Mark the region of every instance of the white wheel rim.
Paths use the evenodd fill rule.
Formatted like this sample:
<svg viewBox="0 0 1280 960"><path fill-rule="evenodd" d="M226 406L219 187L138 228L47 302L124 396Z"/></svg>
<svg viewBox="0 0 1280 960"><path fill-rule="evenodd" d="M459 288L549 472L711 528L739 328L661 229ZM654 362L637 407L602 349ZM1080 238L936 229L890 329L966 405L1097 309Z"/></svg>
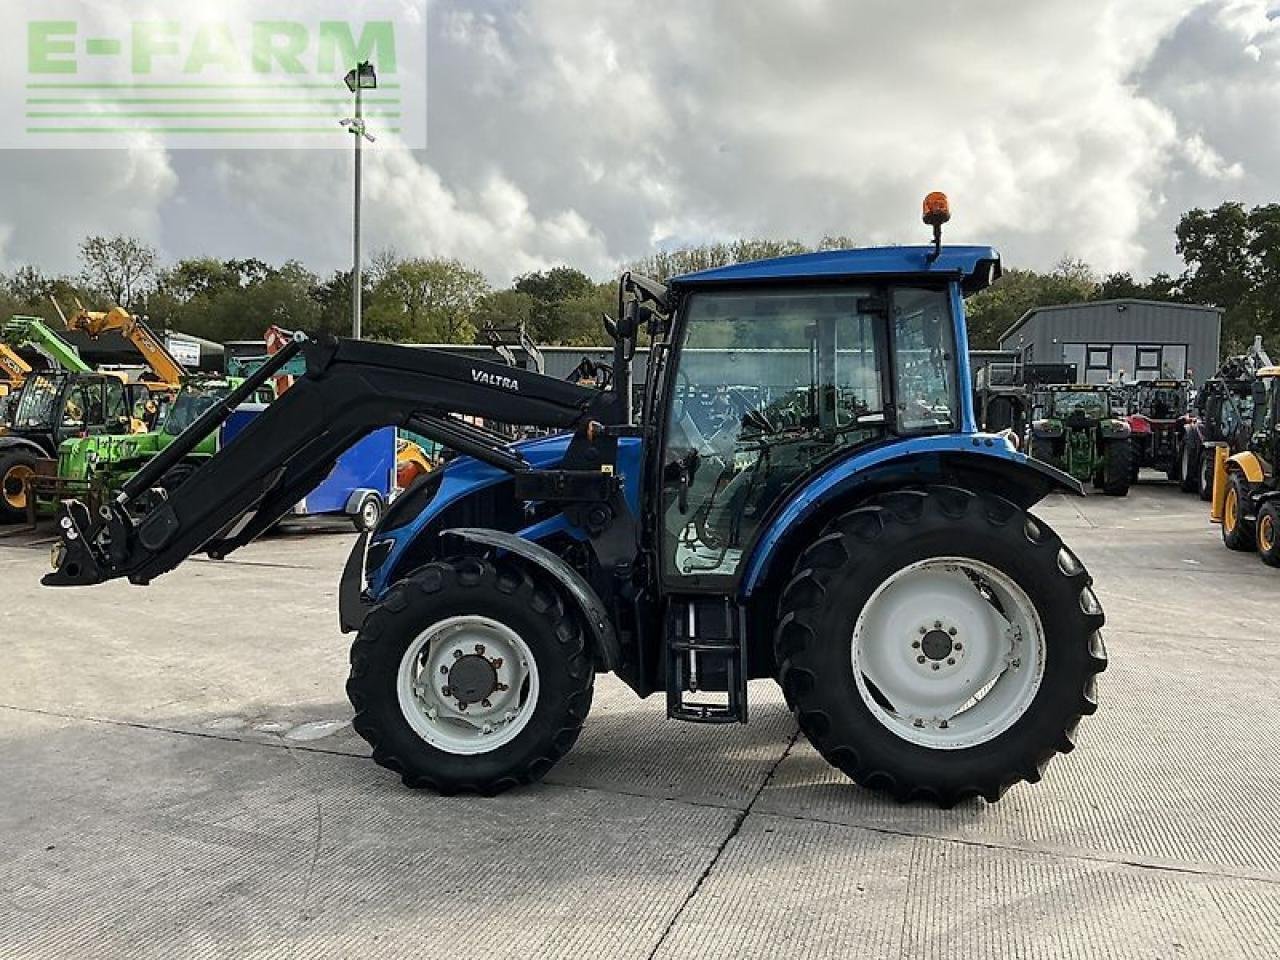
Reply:
<svg viewBox="0 0 1280 960"><path fill-rule="evenodd" d="M367 529L371 529L377 524L380 514L380 509L378 503L372 500L367 500L362 508L362 520L364 525Z"/></svg>
<svg viewBox="0 0 1280 960"><path fill-rule="evenodd" d="M470 615L444 619L423 630L406 649L398 669L397 694L401 712L414 731L431 746L454 755L473 755L491 752L514 740L529 723L538 702L539 678L535 658L523 639L507 626L484 616ZM485 679L485 685L472 687L472 693L488 689L488 670L492 668L492 679L498 686L481 699L467 700L471 694L456 694L449 682L458 678L457 664L465 659L467 674Z"/></svg>
<svg viewBox="0 0 1280 960"><path fill-rule="evenodd" d="M945 557L917 562L896 572L876 589L859 615L852 638L852 665L856 685L865 705L882 725L904 740L933 749L963 749L990 741L1011 728L1031 706L1043 678L1045 651L1044 631L1033 602L1011 578L987 564L967 558Z"/></svg>

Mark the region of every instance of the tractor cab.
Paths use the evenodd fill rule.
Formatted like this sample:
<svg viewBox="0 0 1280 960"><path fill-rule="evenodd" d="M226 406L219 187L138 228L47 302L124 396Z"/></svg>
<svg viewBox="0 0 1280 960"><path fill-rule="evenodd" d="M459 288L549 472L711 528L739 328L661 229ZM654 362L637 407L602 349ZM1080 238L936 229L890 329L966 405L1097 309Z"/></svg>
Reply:
<svg viewBox="0 0 1280 960"><path fill-rule="evenodd" d="M681 296L670 360L661 370L660 392L654 405L666 438L661 451L663 570L672 583L703 584L708 577L734 577L772 507L802 478L834 460L887 439L958 433L965 417L958 389L955 316L947 284L925 280L897 283L866 281L833 286L804 280L753 282L745 268L730 282L685 277L674 284ZM848 270L857 271L860 257L848 255Z"/></svg>

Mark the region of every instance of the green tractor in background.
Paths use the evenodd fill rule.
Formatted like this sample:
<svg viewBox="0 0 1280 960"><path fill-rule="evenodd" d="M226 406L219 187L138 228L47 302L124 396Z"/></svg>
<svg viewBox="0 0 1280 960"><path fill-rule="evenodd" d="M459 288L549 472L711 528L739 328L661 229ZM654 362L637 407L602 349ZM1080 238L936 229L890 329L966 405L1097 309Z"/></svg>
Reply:
<svg viewBox="0 0 1280 960"><path fill-rule="evenodd" d="M1092 482L1095 488L1110 496L1126 496L1134 473L1134 455L1129 422L1114 414L1112 390L1106 385L1067 384L1047 386L1039 396L1040 411L1031 424L1030 453L1034 458L1058 467L1084 483Z"/></svg>
<svg viewBox="0 0 1280 960"><path fill-rule="evenodd" d="M186 380L173 401L163 410L157 430L124 436L93 436L68 440L59 447L58 476L63 479L81 480L104 492L117 490L148 461L165 448L206 410L229 395L244 379L239 377L191 376ZM157 486L169 490L174 489L218 449L218 434L216 430L207 436L179 463L166 472ZM275 398L274 388L265 385L255 393L252 402L266 404Z"/></svg>

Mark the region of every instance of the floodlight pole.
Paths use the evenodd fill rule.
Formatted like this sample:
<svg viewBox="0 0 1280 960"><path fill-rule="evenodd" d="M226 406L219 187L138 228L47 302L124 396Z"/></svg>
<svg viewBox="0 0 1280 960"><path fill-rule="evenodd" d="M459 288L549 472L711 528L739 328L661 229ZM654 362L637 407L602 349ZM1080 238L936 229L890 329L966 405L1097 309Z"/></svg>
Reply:
<svg viewBox="0 0 1280 960"><path fill-rule="evenodd" d="M362 338L362 290L361 243L362 171L362 146L364 138L362 110L362 85L357 81L355 92L356 104L355 118L354 207L353 225L352 336L357 340Z"/></svg>

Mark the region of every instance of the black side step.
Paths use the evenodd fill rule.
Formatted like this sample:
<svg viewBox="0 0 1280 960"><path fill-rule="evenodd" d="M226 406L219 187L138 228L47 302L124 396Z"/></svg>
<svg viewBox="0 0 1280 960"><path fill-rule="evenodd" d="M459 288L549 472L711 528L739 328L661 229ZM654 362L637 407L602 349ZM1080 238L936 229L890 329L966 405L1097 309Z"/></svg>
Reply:
<svg viewBox="0 0 1280 960"><path fill-rule="evenodd" d="M726 597L689 597L669 599L666 619L667 713L670 718L699 723L747 723L747 673L744 611Z"/></svg>

